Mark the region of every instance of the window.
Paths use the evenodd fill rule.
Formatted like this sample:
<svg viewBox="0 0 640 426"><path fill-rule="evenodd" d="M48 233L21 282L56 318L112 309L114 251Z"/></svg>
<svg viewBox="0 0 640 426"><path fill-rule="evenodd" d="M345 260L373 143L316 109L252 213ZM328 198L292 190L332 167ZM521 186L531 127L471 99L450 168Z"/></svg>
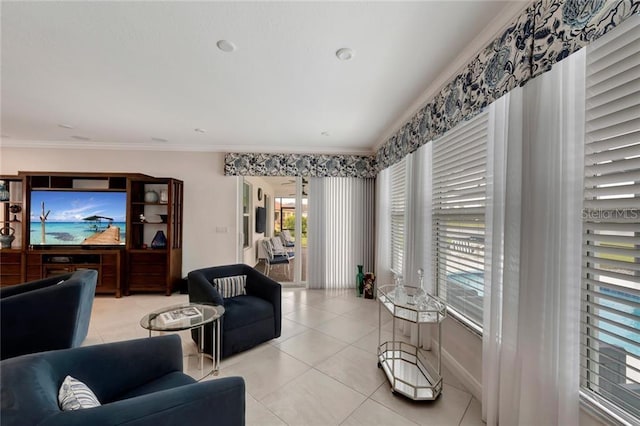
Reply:
<svg viewBox="0 0 640 426"><path fill-rule="evenodd" d="M487 114L485 112L469 121L462 123L434 142L433 149L433 233L435 282L438 296L444 300L453 315L472 325L474 329L481 330L483 314L484 274L484 251L486 180Z"/></svg>
<svg viewBox="0 0 640 426"><path fill-rule="evenodd" d="M247 249L250 245L250 238L251 228L250 224L251 220L251 214L250 216L252 201L252 189L250 184L246 180L243 184L243 247Z"/></svg>
<svg viewBox="0 0 640 426"><path fill-rule="evenodd" d="M396 274L402 274L403 268L404 249L405 239L405 217L406 203L407 159L406 157L390 168L391 173L390 180L390 204L391 226L391 270Z"/></svg>
<svg viewBox="0 0 640 426"><path fill-rule="evenodd" d="M277 236L284 230L290 230L293 237L295 229L295 222L296 202L295 198L275 197L275 208L276 212L275 219L275 229Z"/></svg>
<svg viewBox="0 0 640 426"><path fill-rule="evenodd" d="M583 258L581 304L581 386L588 396L623 418L640 418L640 57L640 19L631 19L614 31L591 45L587 51L587 74L584 207L583 216Z"/></svg>

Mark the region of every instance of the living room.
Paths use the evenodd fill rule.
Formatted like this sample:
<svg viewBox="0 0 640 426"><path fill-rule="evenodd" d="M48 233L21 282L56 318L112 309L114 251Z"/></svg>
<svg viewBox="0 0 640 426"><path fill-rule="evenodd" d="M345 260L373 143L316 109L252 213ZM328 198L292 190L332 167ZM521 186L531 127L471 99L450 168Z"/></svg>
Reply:
<svg viewBox="0 0 640 426"><path fill-rule="evenodd" d="M20 99L20 84L13 88L11 83L21 81L17 76L25 69L20 66L11 67L3 52L3 123L0 162L1 175L11 175L27 171L43 172L140 173L152 176L177 178L184 182L184 204L182 267L183 276L196 269L218 265L228 265L256 258L254 253L247 254L242 246L241 198L243 178L240 172L233 176L225 167L225 155L230 152L251 155L257 152L267 155L276 153L326 155L342 155L373 156L383 151L387 153L392 151L388 143L391 139L400 141L405 133L406 123L413 120L414 114L445 85L449 78L455 74L471 57L498 34L498 30L508 24L526 8L530 2L517 2L502 4L489 1L487 7L494 7L496 12L493 20L484 14L482 25L470 18L479 28L476 39L469 37L461 42L460 54L449 54L447 63L442 63L437 72L433 70L429 81L414 82L419 89L411 95L406 94L402 102L395 100L399 104L395 110L389 111L385 108L374 108L385 110L386 120L372 131L374 136L369 135L365 137L367 144L342 146L331 138L340 138L345 142L339 131L327 130L322 126L302 121L309 129L313 129L314 135L309 137L309 144L304 144L304 137L297 133L298 129L291 129L292 135L280 144L273 135L279 132L286 133L287 127L286 122L276 120L275 130L264 123L269 143L259 139L246 140L246 133L234 139L230 133L217 133L216 128L220 123L215 120L206 121L206 114L185 119L188 109L175 115L181 117L178 121L183 128L185 146L181 147L181 134L167 137L168 141L150 141L151 137L162 138L164 135L152 134L142 136L138 133L131 137L106 133L101 133L110 125L89 120L76 124L67 109L53 120L51 112L63 104L64 96L57 92L58 100ZM442 395L444 403L439 405L447 407L453 403L456 407L456 414L451 417L437 417L446 424L455 424L487 421L486 414L482 413L486 395L486 383L483 383L483 376L488 373L482 359L487 353L483 345L483 335L470 324L449 318L443 325L443 346L446 352L444 365L448 372L444 383L448 386L465 388L464 410L460 412L459 406L448 400L446 391ZM327 323L337 317L331 315L321 314L315 311L333 302L358 311L362 321L375 328L378 313L375 302L355 299L350 292L346 300L337 301L335 293L328 292L321 296L315 296L317 290L291 289L283 293L283 304L289 308L283 316L291 328L289 337L294 337L297 324L314 330L305 330L316 337L317 328L324 326L316 321L323 317ZM116 305L128 307L139 316L140 309L152 306L161 297L150 295L134 295L120 299L100 297L96 299L97 317L116 322L113 312L122 312ZM256 394L252 395L249 388L248 407L252 407L253 413L266 411L270 415L275 414L282 423L296 424L294 420L307 419L289 413L287 408L272 400L268 400L265 393L269 386L254 388ZM396 414L400 416L397 425L406 422L429 424L428 414L420 412L421 408L405 403L398 406L385 405L380 398L367 398L364 406L357 409L363 411L367 409L375 411L371 404L378 403L385 408L392 411L390 419ZM607 424L615 419L621 424L625 424L625 417L607 417L591 407L583 400L583 407L588 407L579 411L579 424ZM13 11L7 2L3 2L3 28L12 28L12 41L20 40L21 33L14 28L18 25L17 21L13 22L11 13L21 12L18 7ZM43 110L48 119L38 123L32 116L32 128L22 122L22 113L32 107L35 111ZM315 367L325 360L304 359L308 356L312 358L308 351L297 348L289 348L288 356L298 351L301 360ZM391 268L375 267L379 277L378 285L392 284ZM638 2L616 1L620 5L619 14L624 9L625 13L637 14ZM47 84L54 86L61 80L54 79L59 70L52 74L50 81L38 73L44 93L47 89ZM55 25L51 24L53 28L41 23L46 15L27 8L28 14L33 13L37 16L33 22L42 24L44 28L55 33ZM353 408L335 423L351 424L366 417L346 419L357 410ZM119 121L124 128L127 121L127 113L132 117L139 112L129 104ZM417 152L418 145L411 148L400 143L393 145L398 146L403 156ZM314 312L318 317L309 318L296 313L296 307L302 306L310 312ZM227 363L228 370L233 371L234 367L240 371L241 356ZM370 335L375 335L375 330L367 328L358 331L358 340ZM241 52L246 44L237 41L239 47L237 52L215 51L221 55L233 55ZM382 168L378 160L379 172L390 169L396 165L396 160L389 160ZM361 50L354 46L355 54L351 60L356 60L367 54L367 50ZM125 333L121 336L141 337L145 332L138 325L136 331L130 334ZM40 34L25 36L31 42L45 38L46 31ZM378 236L371 235L371 246L380 249ZM52 65L45 61L38 60L33 63L43 69ZM426 266L405 258L406 262L414 266L411 270ZM139 318L130 318L128 327L135 327ZM183 301L187 296L175 294L169 298ZM418 173L422 160L416 160L413 172ZM259 174L248 174L247 179L263 179ZM350 64L332 57L336 64L341 66ZM82 11L76 11L77 15L73 15L72 21L83 16ZM331 330L332 338L337 338L341 331ZM523 410L530 409L534 404L523 403ZM531 394L522 397L528 401L536 398ZM253 5L264 12L267 5ZM233 125L238 126L242 119L236 117ZM343 312L331 312L336 315L350 317ZM559 8L571 1L558 1ZM5 36L3 29L3 45L10 42ZM637 258L632 263L631 269L637 268ZM494 424L497 419L494 415L488 423ZM488 408L495 414L497 409L494 405ZM341 105L332 105L338 111L342 111ZM627 383L634 384L633 373ZM638 406L633 406L628 412L634 413ZM314 10L321 10L323 6L316 4ZM416 278L407 276L407 282L412 282ZM363 303L370 303L364 309L359 309ZM105 338L99 333L97 343ZM151 103L156 102L161 105L162 100L154 99ZM421 43L415 43L412 47L419 48ZM117 104L117 95L116 102L109 107L114 109ZM356 269L349 273L355 278ZM469 5L465 3L457 6L463 8ZM355 346L355 341L349 341L350 346ZM159 301L166 305L169 299ZM632 346L638 343L632 337ZM310 344L311 339L299 345ZM364 92L360 91L356 94L362 97ZM259 357L250 353L246 357ZM79 66L83 63L79 61L73 65ZM99 67L105 64L100 62L95 66ZM244 7L250 8L251 4L246 3ZM378 174L377 182L383 181ZM232 56L223 56L223 61ZM100 326L99 330L105 330L105 326ZM259 185L253 185L256 192ZM15 48L10 51L15 56ZM330 72L338 72L333 67ZM636 191L634 201L639 196ZM404 417L402 410L408 411ZM269 347L267 351L272 352L273 348ZM225 365L223 360L222 368L224 372ZM508 388L503 386L502 393ZM9 68L5 77L5 68ZM349 81L353 84L353 75ZM346 127L342 127L342 131L346 132ZM206 146L203 140L211 144ZM627 262L624 258L618 262ZM152 113L145 111L145 116ZM375 394L375 389L368 396ZM276 68L275 73L282 71ZM359 127L365 124L358 122ZM559 414L557 419L564 418ZM162 110L161 116L167 112ZM287 340L277 343L284 344ZM325 365L325 370L331 368ZM629 371L635 368L631 365ZM530 359L525 357L518 360ZM389 155L384 158L395 157ZM148 110L150 105L145 104ZM472 234L476 231L468 231Z"/></svg>

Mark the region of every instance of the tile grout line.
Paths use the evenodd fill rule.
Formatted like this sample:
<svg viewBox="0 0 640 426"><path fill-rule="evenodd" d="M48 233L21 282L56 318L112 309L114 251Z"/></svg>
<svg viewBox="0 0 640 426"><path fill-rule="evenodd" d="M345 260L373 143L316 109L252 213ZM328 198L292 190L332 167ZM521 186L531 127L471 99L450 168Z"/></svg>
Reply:
<svg viewBox="0 0 640 426"><path fill-rule="evenodd" d="M473 396L472 395L463 414L459 422L458 421L458 426L462 426L461 425L468 411L473 400Z"/></svg>
<svg viewBox="0 0 640 426"><path fill-rule="evenodd" d="M412 423L417 425L419 424L410 419L404 416L402 413L387 405L383 402L382 401L378 401L370 397L367 399L369 399L373 402L378 404L386 408L392 412ZM386 377L385 378L385 382L380 385L372 394L372 396L383 386L388 385L388 381Z"/></svg>
<svg viewBox="0 0 640 426"><path fill-rule="evenodd" d="M350 412L348 413L343 420L339 422L339 426L343 425L345 421L351 417L360 407L362 407L369 398L368 397L364 397L366 398L357 406Z"/></svg>
<svg viewBox="0 0 640 426"><path fill-rule="evenodd" d="M265 405L247 390L245 390L252 398L266 410L280 420L284 424L288 426L290 425L283 419L274 412L268 407ZM246 420L246 404L245 406L245 422ZM287 384L289 383L288 381Z"/></svg>

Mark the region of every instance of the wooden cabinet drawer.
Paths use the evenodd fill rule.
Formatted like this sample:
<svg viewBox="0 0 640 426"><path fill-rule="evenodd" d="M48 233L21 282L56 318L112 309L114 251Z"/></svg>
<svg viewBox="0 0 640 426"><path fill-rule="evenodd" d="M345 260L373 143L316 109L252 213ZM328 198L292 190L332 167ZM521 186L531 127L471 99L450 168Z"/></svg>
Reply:
<svg viewBox="0 0 640 426"><path fill-rule="evenodd" d="M129 254L128 271L128 290L151 291L164 291L166 288L168 269L167 262L167 256L165 251L158 252L150 251L143 251L139 252L133 252Z"/></svg>
<svg viewBox="0 0 640 426"><path fill-rule="evenodd" d="M164 290L166 283L166 277L164 274L160 275L156 274L154 275L148 274L143 275L134 275L130 276L129 284L131 289L157 289Z"/></svg>
<svg viewBox="0 0 640 426"><path fill-rule="evenodd" d="M132 263L129 267L129 273L133 275L138 274L166 274L166 264L155 264L151 263L147 264L136 263Z"/></svg>
<svg viewBox="0 0 640 426"><path fill-rule="evenodd" d="M21 268L22 270L21 264L10 264L2 262L0 265L0 269L1 273L2 276L9 275L21 275Z"/></svg>
<svg viewBox="0 0 640 426"><path fill-rule="evenodd" d="M118 263L118 255L103 254L102 258L102 262L103 268L106 266L111 266L116 267Z"/></svg>
<svg viewBox="0 0 640 426"><path fill-rule="evenodd" d="M55 266L44 266L42 275L44 279L45 278L58 275L62 275L70 273L74 271L74 267L67 265L57 265Z"/></svg>
<svg viewBox="0 0 640 426"><path fill-rule="evenodd" d="M18 284L23 282L22 271L23 273L22 262L22 252L16 251L0 250L0 286L13 285Z"/></svg>
<svg viewBox="0 0 640 426"><path fill-rule="evenodd" d="M21 275L5 275L3 274L0 278L0 286L4 286L20 284L23 282Z"/></svg>
<svg viewBox="0 0 640 426"><path fill-rule="evenodd" d="M130 263L143 263L141 264L150 263L165 263L167 256L165 251L161 251L145 250L147 251L133 252L129 254L129 259Z"/></svg>
<svg viewBox="0 0 640 426"><path fill-rule="evenodd" d="M0 251L0 263L3 266L7 264L21 264L22 254L19 252L9 252L1 250Z"/></svg>
<svg viewBox="0 0 640 426"><path fill-rule="evenodd" d="M102 268L101 273L103 277L115 277L117 274L117 266L115 265L103 265Z"/></svg>

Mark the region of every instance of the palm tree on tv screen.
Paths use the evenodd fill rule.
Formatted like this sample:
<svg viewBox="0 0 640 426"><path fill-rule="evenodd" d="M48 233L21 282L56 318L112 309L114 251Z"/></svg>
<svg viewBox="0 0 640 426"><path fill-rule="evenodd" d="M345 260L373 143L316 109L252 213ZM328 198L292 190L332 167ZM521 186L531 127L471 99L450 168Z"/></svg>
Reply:
<svg viewBox="0 0 640 426"><path fill-rule="evenodd" d="M41 243L44 244L46 243L45 238L46 233L45 230L45 221L47 220L49 213L50 215L50 210L48 210L45 215L45 203L43 200L41 204L42 208L42 212L40 216L41 224Z"/></svg>

